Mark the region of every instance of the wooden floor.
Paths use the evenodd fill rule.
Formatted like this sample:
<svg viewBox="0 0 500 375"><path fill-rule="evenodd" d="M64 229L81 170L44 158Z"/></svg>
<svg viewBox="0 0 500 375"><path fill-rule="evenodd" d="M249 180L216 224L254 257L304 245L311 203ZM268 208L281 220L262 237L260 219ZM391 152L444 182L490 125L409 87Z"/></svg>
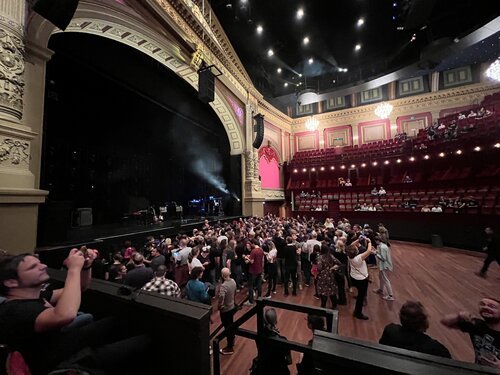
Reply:
<svg viewBox="0 0 500 375"><path fill-rule="evenodd" d="M474 274L482 265L483 257L450 248L435 249L428 245L393 241L391 246L394 265L394 270L390 277L394 292L395 301L391 302L382 299L372 291L378 284L378 276L373 277L374 282L369 285L368 303L363 312L371 318L367 321L356 320L352 316L355 301L348 293L348 306L339 306L339 335L377 342L385 326L392 322L399 323L398 313L402 304L408 300L420 300L428 311L430 327L427 333L447 347L455 359L472 363L474 356L469 337L461 332L448 329L439 323L444 314L467 310L477 314L477 302L484 296L500 297L500 267L495 263L491 264L487 280L480 278ZM256 355L256 347L253 341L237 337L234 356L221 356L221 374L248 374L251 361ZM307 328L305 315L281 310L278 313L278 325L280 332L290 340L305 343L311 338L311 333ZM320 306L319 301L313 298L314 287L305 288L295 296L285 297L280 284L273 299L315 306ZM214 305L212 330L220 324L219 315ZM290 368L292 374L296 373L295 365L299 360L300 353L293 353L293 363ZM246 323L243 327L256 331L255 318ZM238 296L239 301L246 297L243 290ZM244 307L236 316L237 318L249 308ZM268 284L263 284L265 291ZM226 343L222 341L221 348Z"/></svg>

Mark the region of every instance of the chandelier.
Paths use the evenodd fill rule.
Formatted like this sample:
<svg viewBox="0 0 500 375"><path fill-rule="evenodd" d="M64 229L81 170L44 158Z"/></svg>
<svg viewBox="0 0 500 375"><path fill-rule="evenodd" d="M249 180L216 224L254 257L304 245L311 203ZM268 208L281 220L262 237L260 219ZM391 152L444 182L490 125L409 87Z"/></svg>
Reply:
<svg viewBox="0 0 500 375"><path fill-rule="evenodd" d="M486 71L486 76L491 79L498 81L500 81L500 57L499 57L490 65Z"/></svg>
<svg viewBox="0 0 500 375"><path fill-rule="evenodd" d="M319 122L314 116L310 116L312 117L308 118L305 124L306 129L310 131L314 131L318 128L319 124Z"/></svg>
<svg viewBox="0 0 500 375"><path fill-rule="evenodd" d="M385 102L380 104L375 108L375 115L383 119L387 119L391 113L393 109L393 106L390 104Z"/></svg>

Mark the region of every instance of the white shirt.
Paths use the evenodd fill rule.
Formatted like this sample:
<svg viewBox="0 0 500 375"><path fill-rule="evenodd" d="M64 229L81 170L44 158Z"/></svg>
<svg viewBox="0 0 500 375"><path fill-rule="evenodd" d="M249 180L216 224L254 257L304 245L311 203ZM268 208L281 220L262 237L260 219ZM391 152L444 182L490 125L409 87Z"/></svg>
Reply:
<svg viewBox="0 0 500 375"><path fill-rule="evenodd" d="M350 269L350 273L351 277L357 280L363 280L367 278L368 276L368 271L366 263L361 257L361 254L351 259L349 257Z"/></svg>
<svg viewBox="0 0 500 375"><path fill-rule="evenodd" d="M274 249L270 250L267 256L267 259L269 263L275 263L277 255L277 249Z"/></svg>
<svg viewBox="0 0 500 375"><path fill-rule="evenodd" d="M442 209L439 205L438 207L433 207L431 210L431 212L435 212L442 213Z"/></svg>
<svg viewBox="0 0 500 375"><path fill-rule="evenodd" d="M203 265L202 265L201 261L194 257L190 263L188 262L189 273L191 273L192 269L196 267L200 267L204 269Z"/></svg>

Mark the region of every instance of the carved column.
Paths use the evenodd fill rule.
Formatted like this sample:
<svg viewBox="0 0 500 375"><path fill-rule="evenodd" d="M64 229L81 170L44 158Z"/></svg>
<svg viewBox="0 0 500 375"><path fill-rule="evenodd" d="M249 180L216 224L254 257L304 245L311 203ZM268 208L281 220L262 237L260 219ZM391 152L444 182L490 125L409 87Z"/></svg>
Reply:
<svg viewBox="0 0 500 375"><path fill-rule="evenodd" d="M45 60L42 71L33 69L34 64L27 61L30 53L26 51L24 30L27 5L24 0L0 0L0 223L0 248L13 252L32 251L36 244L38 204L44 202L47 192L37 190L40 160L40 135L42 127Z"/></svg>
<svg viewBox="0 0 500 375"><path fill-rule="evenodd" d="M243 211L244 215L263 216L263 206L264 198L262 193L261 184L259 180L259 168L258 151L252 145L254 137L253 132L253 116L258 113L257 101L250 97L246 107L246 143L245 152L242 158L242 162L244 179L243 184L244 188Z"/></svg>

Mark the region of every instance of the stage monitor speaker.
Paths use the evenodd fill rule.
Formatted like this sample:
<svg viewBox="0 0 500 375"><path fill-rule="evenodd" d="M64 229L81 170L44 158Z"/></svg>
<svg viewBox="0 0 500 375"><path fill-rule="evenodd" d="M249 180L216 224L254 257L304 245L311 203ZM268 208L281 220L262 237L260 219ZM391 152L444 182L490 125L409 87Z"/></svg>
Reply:
<svg viewBox="0 0 500 375"><path fill-rule="evenodd" d="M64 31L69 24L75 13L78 5L79 0L36 0L32 7L33 12L34 11L49 21L60 29Z"/></svg>
<svg viewBox="0 0 500 375"><path fill-rule="evenodd" d="M209 103L214 101L215 79L214 75L210 69L199 70L199 79L198 84L199 88L199 92L198 96L201 101L205 103Z"/></svg>
<svg viewBox="0 0 500 375"><path fill-rule="evenodd" d="M259 149L263 141L264 137L264 115L260 114L258 114L254 116L255 123L254 126L254 132L256 133L255 138L253 142L253 147L257 149Z"/></svg>

